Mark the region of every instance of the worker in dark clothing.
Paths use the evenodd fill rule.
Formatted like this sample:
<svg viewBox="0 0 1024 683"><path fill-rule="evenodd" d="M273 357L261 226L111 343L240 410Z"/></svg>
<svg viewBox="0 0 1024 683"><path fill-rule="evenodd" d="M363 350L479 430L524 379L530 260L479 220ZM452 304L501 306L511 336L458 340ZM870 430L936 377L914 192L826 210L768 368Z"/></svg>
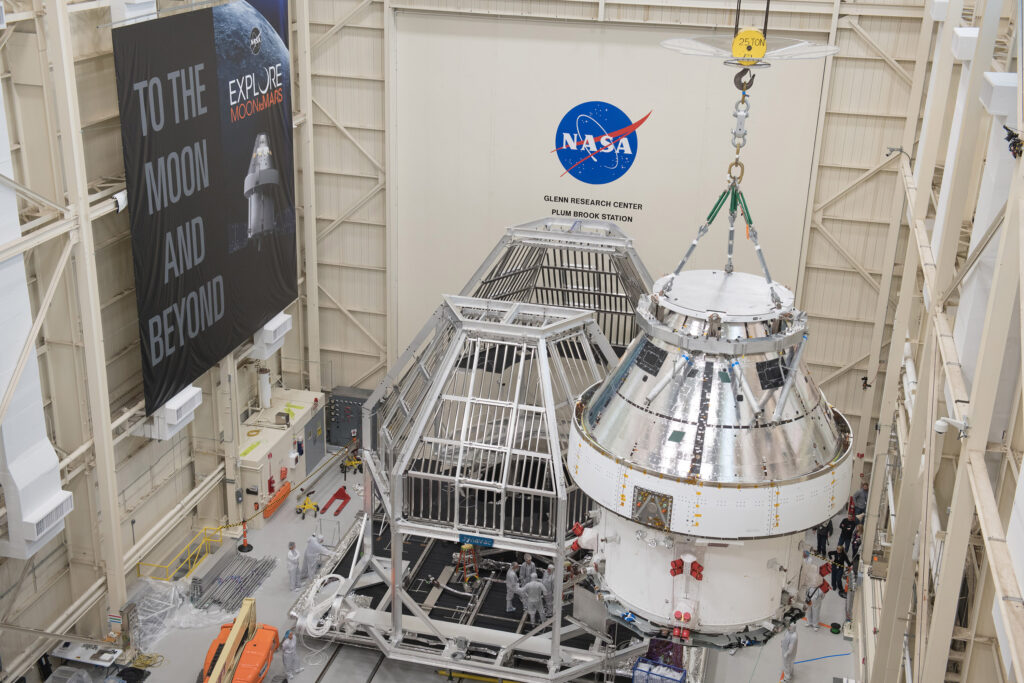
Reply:
<svg viewBox="0 0 1024 683"><path fill-rule="evenodd" d="M862 543L863 525L858 525L855 530L851 543L851 563L855 568L859 565Z"/></svg>
<svg viewBox="0 0 1024 683"><path fill-rule="evenodd" d="M843 546L846 551L849 551L850 545L854 531L858 524L856 517L851 511L846 518L840 522L840 533L838 541L838 545Z"/></svg>
<svg viewBox="0 0 1024 683"><path fill-rule="evenodd" d="M850 563L848 556L842 545L837 545L835 550L829 553L828 556L832 566L831 577L831 584L833 589L842 597L846 597L846 591L843 583L843 579L846 568Z"/></svg>
<svg viewBox="0 0 1024 683"><path fill-rule="evenodd" d="M829 539L834 531L834 526L832 521L830 518L828 521L815 527L817 543L817 554L823 558L827 552L827 543Z"/></svg>
<svg viewBox="0 0 1024 683"><path fill-rule="evenodd" d="M864 513L865 513L868 500L868 492L869 486L867 482L863 482L860 489L854 493L852 497L854 508L854 515L862 522Z"/></svg>

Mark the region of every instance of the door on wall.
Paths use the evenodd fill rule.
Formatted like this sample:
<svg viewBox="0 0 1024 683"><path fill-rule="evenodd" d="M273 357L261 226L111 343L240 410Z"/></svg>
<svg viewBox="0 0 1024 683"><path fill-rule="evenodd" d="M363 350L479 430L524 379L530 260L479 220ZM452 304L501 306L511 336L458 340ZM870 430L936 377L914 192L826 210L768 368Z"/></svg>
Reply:
<svg viewBox="0 0 1024 683"><path fill-rule="evenodd" d="M306 459L306 469L307 475L317 467L326 453L326 441L324 417L324 408L320 407L305 426L304 441L304 451Z"/></svg>

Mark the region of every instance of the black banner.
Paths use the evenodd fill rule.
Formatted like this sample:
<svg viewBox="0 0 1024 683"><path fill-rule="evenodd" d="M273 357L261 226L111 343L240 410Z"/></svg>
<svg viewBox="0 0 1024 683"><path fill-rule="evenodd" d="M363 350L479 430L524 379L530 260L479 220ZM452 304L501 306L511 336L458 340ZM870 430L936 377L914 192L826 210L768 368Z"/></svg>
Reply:
<svg viewBox="0 0 1024 683"><path fill-rule="evenodd" d="M253 334L297 297L294 188L287 0L240 0L224 5L117 28L113 38L129 206L147 415L155 410Z"/></svg>

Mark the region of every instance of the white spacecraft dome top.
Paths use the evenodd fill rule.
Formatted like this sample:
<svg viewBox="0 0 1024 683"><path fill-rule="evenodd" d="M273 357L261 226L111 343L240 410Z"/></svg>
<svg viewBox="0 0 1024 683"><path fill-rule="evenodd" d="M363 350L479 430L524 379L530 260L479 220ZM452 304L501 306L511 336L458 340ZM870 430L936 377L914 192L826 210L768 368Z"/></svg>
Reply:
<svg viewBox="0 0 1024 683"><path fill-rule="evenodd" d="M708 319L712 315L716 315L724 322L757 322L777 317L783 313L793 311L795 299L793 292L778 283L768 284L764 277L749 273L737 272L728 273L723 270L693 270L664 276L655 283L654 290L659 304L670 311L692 318ZM772 297L772 289L779 298L781 305L777 305Z"/></svg>
<svg viewBox="0 0 1024 683"><path fill-rule="evenodd" d="M659 43L663 47L688 56L712 57L727 60L733 59L732 46L734 37L732 31L669 39ZM837 54L839 50L838 46L821 44L797 38L792 38L771 34L766 37L767 51L764 57L757 62L762 63L778 60L817 59Z"/></svg>

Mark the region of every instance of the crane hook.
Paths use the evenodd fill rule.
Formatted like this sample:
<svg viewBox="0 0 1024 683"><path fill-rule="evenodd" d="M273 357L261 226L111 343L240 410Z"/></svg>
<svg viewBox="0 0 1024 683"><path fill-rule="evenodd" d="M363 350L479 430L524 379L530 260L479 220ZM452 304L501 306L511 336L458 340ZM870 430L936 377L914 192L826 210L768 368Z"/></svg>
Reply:
<svg viewBox="0 0 1024 683"><path fill-rule="evenodd" d="M737 89L741 91L747 91L752 87L755 77L749 68L744 68L738 71L734 77L734 84Z"/></svg>

